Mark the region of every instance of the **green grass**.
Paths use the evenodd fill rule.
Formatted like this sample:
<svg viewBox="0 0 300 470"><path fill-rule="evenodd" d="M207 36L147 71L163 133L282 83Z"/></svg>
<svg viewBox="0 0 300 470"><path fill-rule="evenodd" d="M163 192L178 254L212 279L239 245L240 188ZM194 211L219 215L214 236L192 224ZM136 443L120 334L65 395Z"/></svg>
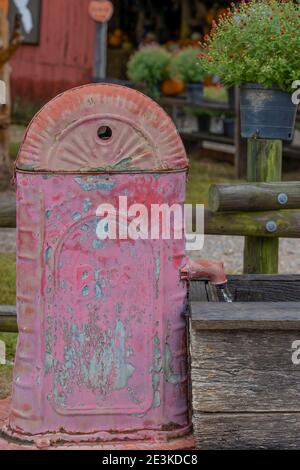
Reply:
<svg viewBox="0 0 300 470"><path fill-rule="evenodd" d="M11 393L12 379L13 367L12 365L9 365L5 366L0 366L0 400L7 398Z"/></svg>
<svg viewBox="0 0 300 470"><path fill-rule="evenodd" d="M228 90L222 87L205 87L204 90L204 97L208 100L224 102L227 102L228 98Z"/></svg>
<svg viewBox="0 0 300 470"><path fill-rule="evenodd" d="M10 156L12 160L15 160L17 156L19 149L20 146L19 143L13 142L11 142L10 147Z"/></svg>
<svg viewBox="0 0 300 470"><path fill-rule="evenodd" d="M0 254L0 304L7 305L14 305L16 300L16 271L15 254ZM7 365L5 366L0 366L0 399L6 398L9 394L11 389L12 373L12 365ZM17 339L17 334L0 333L0 340L4 341L6 346L6 360L11 361L14 359Z"/></svg>
<svg viewBox="0 0 300 470"><path fill-rule="evenodd" d="M198 159L195 157L191 157L190 164L190 170L187 187L187 203L194 204L208 204L208 194L210 185L214 183L237 182L234 176L234 167L228 163L220 163Z"/></svg>
<svg viewBox="0 0 300 470"><path fill-rule="evenodd" d="M14 305L16 300L16 286L15 288L16 280L16 267L15 254L0 254L0 304L5 305Z"/></svg>
<svg viewBox="0 0 300 470"><path fill-rule="evenodd" d="M43 105L43 103L34 103L22 101L18 98L14 100L12 112L12 119L13 123L21 125L27 126L35 115L41 108Z"/></svg>

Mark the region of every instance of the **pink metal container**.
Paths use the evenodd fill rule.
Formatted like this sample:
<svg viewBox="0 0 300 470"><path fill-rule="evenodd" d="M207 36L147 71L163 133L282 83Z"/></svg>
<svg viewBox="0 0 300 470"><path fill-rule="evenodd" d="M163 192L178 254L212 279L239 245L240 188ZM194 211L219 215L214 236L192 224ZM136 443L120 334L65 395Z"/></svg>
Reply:
<svg viewBox="0 0 300 470"><path fill-rule="evenodd" d="M57 442L100 442L135 443L142 448L144 443L152 443L162 448L181 447L188 448L192 446L188 393L186 321L184 315L187 299L187 285L179 276L185 263L185 240L99 240L96 234L98 219L96 211L99 204L108 203L118 207L120 196L127 196L129 205L140 203L150 209L151 204L184 204L188 162L183 145L171 120L157 104L138 92L114 85L90 85L66 92L47 104L31 123L19 154L16 166L18 236L17 241L17 303L19 336L14 376L12 407L6 432L24 441L36 441L44 437L51 444Z"/></svg>

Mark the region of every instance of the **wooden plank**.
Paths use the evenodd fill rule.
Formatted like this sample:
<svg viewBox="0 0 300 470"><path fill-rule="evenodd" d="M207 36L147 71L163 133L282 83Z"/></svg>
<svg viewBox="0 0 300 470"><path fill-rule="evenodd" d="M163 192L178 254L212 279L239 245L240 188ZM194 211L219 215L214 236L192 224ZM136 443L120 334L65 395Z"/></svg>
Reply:
<svg viewBox="0 0 300 470"><path fill-rule="evenodd" d="M299 396L300 390L300 371L290 371L278 370L275 365L273 371L259 370L227 370L223 367L222 369L199 370L193 366L191 376L193 387L193 409L198 412L223 413L244 412L245 413L262 412L300 412Z"/></svg>
<svg viewBox="0 0 300 470"><path fill-rule="evenodd" d="M210 283L207 283L206 285L206 289L209 303L210 302L217 302L219 301L218 292L216 286Z"/></svg>
<svg viewBox="0 0 300 470"><path fill-rule="evenodd" d="M192 322L192 328L199 330L225 330L232 329L239 330L243 329L262 330L283 330L300 329L300 302L263 302L240 302L234 303L200 302L192 301L190 306Z"/></svg>
<svg viewBox="0 0 300 470"><path fill-rule="evenodd" d="M273 282L280 282L291 283L300 282L300 274L278 274L274 275L264 274L241 274L239 275L229 275L227 279L231 282L240 282L244 283L261 282L265 282L269 283Z"/></svg>
<svg viewBox="0 0 300 470"><path fill-rule="evenodd" d="M276 140L248 139L248 161L247 176L248 182L277 182L281 180L282 176L282 141ZM278 272L278 265L279 243L278 237L268 241L263 237L259 237L247 236L245 240L244 255L244 273L261 273L270 274Z"/></svg>
<svg viewBox="0 0 300 470"><path fill-rule="evenodd" d="M14 306L0 306L0 332L5 333L17 333L18 331L17 320L16 311L16 307Z"/></svg>
<svg viewBox="0 0 300 470"><path fill-rule="evenodd" d="M300 332L278 332L270 334L264 332L231 332L198 332L192 336L192 363L193 407L196 412L224 413L241 412L300 412L299 396L300 392L300 368L298 364L293 367L292 356L292 346L295 340L300 339ZM226 340L232 347L231 351L228 346L226 355L217 344L219 339L224 347ZM252 348L256 349L255 353Z"/></svg>
<svg viewBox="0 0 300 470"><path fill-rule="evenodd" d="M275 183L262 183L226 184L211 185L209 193L209 207L213 212L232 211L259 211L289 209L300 209L300 182L279 182Z"/></svg>
<svg viewBox="0 0 300 470"><path fill-rule="evenodd" d="M229 276L228 281L228 287L232 294L235 302L251 302L255 301L260 302L281 302L296 301L300 302L300 277L296 275L279 275L275 276L261 275L246 275L242 276Z"/></svg>
<svg viewBox="0 0 300 470"><path fill-rule="evenodd" d="M206 282L204 281L191 281L189 287L189 301L208 301L208 299L206 287Z"/></svg>
<svg viewBox="0 0 300 470"><path fill-rule="evenodd" d="M247 369L248 371L259 370L272 371L276 370L295 371L300 371L300 364L294 364L292 360L294 341L300 340L300 332L288 330L284 331L269 330L263 331L248 330L232 331L215 330L209 331L198 331L192 328L191 333L191 347L193 367L205 370L221 369L234 371Z"/></svg>
<svg viewBox="0 0 300 470"><path fill-rule="evenodd" d="M300 275L236 275L234 276L228 276L228 288L232 295L235 302L287 302L289 301L300 302ZM204 281L191 281L190 286L190 290L193 294L190 297L190 301L205 301L209 300L206 290L207 281L203 280ZM224 301L217 287L218 296L218 300ZM203 289L205 289L205 296L202 295Z"/></svg>
<svg viewBox="0 0 300 470"><path fill-rule="evenodd" d="M289 210L262 212L230 212L214 213L206 209L205 214L205 234L218 235L246 236L273 239L278 240L278 238L300 238L300 210ZM260 258L265 260L265 257L272 257L276 260L271 263L276 265L277 254L271 254L267 249L266 253L263 249L260 252ZM269 223L274 221L276 226L274 231L268 231ZM254 258L258 263L255 252L252 259L247 255L247 262L250 266ZM271 274L275 272L266 273L264 268L260 273ZM266 268L271 264L268 261ZM249 267L249 271L253 271L253 269ZM275 227L273 223L271 227Z"/></svg>
<svg viewBox="0 0 300 470"><path fill-rule="evenodd" d="M186 107L197 109L211 110L222 111L230 111L231 109L228 103L209 100L204 99L202 104L199 105L194 103L189 103L185 95L180 96L182 97L161 97L158 101L161 106L176 106L181 108Z"/></svg>
<svg viewBox="0 0 300 470"><path fill-rule="evenodd" d="M205 414L195 413L193 418L194 424L194 433L197 443L197 448L203 450L237 450L266 449L272 450L300 449L300 413L253 413L221 414L207 413Z"/></svg>

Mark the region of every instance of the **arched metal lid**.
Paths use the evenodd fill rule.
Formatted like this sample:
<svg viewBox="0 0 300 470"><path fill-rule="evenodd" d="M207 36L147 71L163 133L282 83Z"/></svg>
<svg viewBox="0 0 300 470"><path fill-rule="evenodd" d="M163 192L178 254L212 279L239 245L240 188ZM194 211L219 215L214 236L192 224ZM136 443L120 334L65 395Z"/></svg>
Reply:
<svg viewBox="0 0 300 470"><path fill-rule="evenodd" d="M183 144L174 124L170 118L158 104L143 94L126 87L108 84L94 84L73 89L60 95L48 103L33 119L27 131L16 162L16 169L26 171L73 172L94 172L158 171L183 169L188 167L188 161Z"/></svg>

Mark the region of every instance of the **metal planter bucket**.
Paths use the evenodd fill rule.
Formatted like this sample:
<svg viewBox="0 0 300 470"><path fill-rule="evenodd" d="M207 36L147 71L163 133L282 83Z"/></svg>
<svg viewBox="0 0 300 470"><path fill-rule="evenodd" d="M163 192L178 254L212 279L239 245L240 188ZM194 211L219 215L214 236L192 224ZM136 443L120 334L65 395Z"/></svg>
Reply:
<svg viewBox="0 0 300 470"><path fill-rule="evenodd" d="M190 103L197 104L201 105L203 102L203 95L204 87L203 83L188 83L187 86L187 94L188 100Z"/></svg>
<svg viewBox="0 0 300 470"><path fill-rule="evenodd" d="M247 138L257 137L265 139L275 139L289 141L293 140L297 107L292 101L291 94L275 88L269 89L257 84L248 84L241 86L241 131L242 137Z"/></svg>

